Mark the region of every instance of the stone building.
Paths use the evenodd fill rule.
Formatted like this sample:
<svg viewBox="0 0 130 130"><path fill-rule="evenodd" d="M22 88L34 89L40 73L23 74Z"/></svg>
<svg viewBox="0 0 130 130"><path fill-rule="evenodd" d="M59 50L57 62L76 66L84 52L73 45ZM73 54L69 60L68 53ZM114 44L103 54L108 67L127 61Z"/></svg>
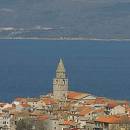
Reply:
<svg viewBox="0 0 130 130"><path fill-rule="evenodd" d="M61 58L56 71L56 76L53 80L53 93L54 99L57 99L61 101L66 101L67 100L68 86L68 80L66 75L66 71L64 67L63 61Z"/></svg>

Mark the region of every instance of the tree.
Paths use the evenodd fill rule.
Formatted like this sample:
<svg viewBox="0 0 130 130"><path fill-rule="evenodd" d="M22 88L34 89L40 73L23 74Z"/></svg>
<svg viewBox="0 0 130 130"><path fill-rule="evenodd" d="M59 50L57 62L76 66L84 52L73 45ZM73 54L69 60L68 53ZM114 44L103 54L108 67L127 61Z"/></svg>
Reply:
<svg viewBox="0 0 130 130"><path fill-rule="evenodd" d="M33 119L29 119L31 118L27 119L23 119L17 122L16 126L16 130L45 130L45 123L47 122L45 122L41 120L41 121Z"/></svg>
<svg viewBox="0 0 130 130"><path fill-rule="evenodd" d="M16 125L16 130L32 130L32 121L29 119L21 119L23 120L19 120Z"/></svg>

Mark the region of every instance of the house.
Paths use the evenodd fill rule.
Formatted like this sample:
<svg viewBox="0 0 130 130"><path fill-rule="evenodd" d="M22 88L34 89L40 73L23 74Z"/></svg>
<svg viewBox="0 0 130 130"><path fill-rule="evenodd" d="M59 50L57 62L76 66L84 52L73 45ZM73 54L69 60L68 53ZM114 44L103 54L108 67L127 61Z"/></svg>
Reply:
<svg viewBox="0 0 130 130"><path fill-rule="evenodd" d="M2 109L2 113L11 113L16 111L16 107L15 106L11 106L13 107L10 107Z"/></svg>
<svg viewBox="0 0 130 130"><path fill-rule="evenodd" d="M89 119L86 117L79 117L78 120L78 125L79 123L78 128L87 130L90 129L88 130L93 130L94 126L95 126L95 122L91 120L87 120Z"/></svg>
<svg viewBox="0 0 130 130"><path fill-rule="evenodd" d="M52 98L48 97L44 97L39 99L37 98L30 98L28 99L28 103L31 107L32 108L35 110L50 110L47 108L49 108L56 104L56 100L55 100Z"/></svg>
<svg viewBox="0 0 130 130"><path fill-rule="evenodd" d="M68 113L68 118L69 120L73 120L77 122L79 116L78 111L77 109L79 108L73 107L71 108L70 109Z"/></svg>
<svg viewBox="0 0 130 130"><path fill-rule="evenodd" d="M43 113L44 112L40 111L34 110L36 111L30 112L29 116L32 118L37 118L43 115Z"/></svg>
<svg viewBox="0 0 130 130"><path fill-rule="evenodd" d="M89 120L92 120L93 116L92 118L92 113L94 109L90 107L82 106L81 108L80 106L78 113L80 118L81 117L85 117Z"/></svg>
<svg viewBox="0 0 130 130"><path fill-rule="evenodd" d="M107 115L105 113L105 109L104 108L101 108L93 110L92 115L92 120L95 120L97 117Z"/></svg>
<svg viewBox="0 0 130 130"><path fill-rule="evenodd" d="M78 120L78 122L80 125L79 126L81 127L78 127L83 129L84 128L85 129L86 128L90 130L92 129L93 130L93 129L95 125L94 120L97 118L95 117L106 115L104 113L104 109L95 109L90 107L82 106L84 107L80 108Z"/></svg>
<svg viewBox="0 0 130 130"><path fill-rule="evenodd" d="M75 128L76 124L74 121L68 120L61 120L59 124L60 130L69 129Z"/></svg>
<svg viewBox="0 0 130 130"><path fill-rule="evenodd" d="M95 126L95 122L93 121L86 121L86 123L85 130L94 130Z"/></svg>
<svg viewBox="0 0 130 130"><path fill-rule="evenodd" d="M95 109L104 108L106 107L107 103L107 102L104 97L97 97L95 100L94 104L92 105L91 106L91 107L95 107Z"/></svg>
<svg viewBox="0 0 130 130"><path fill-rule="evenodd" d="M83 100L88 101L92 100L96 100L96 96L92 95L87 94L89 95L85 97L84 96Z"/></svg>
<svg viewBox="0 0 130 130"><path fill-rule="evenodd" d="M40 101L39 103L40 99L38 98L27 98L27 104L28 104L32 107L30 108L36 109L40 107L38 106L42 107L38 104L42 104Z"/></svg>
<svg viewBox="0 0 130 130"><path fill-rule="evenodd" d="M8 113L1 113L0 116L0 130L6 129L10 129L10 130L14 128L14 126L13 117Z"/></svg>
<svg viewBox="0 0 130 130"><path fill-rule="evenodd" d="M114 115L121 114L119 115L126 114L126 110L124 106L118 105L116 106L110 110L110 115Z"/></svg>
<svg viewBox="0 0 130 130"><path fill-rule="evenodd" d="M128 116L123 116L115 115L112 115L108 116L102 116L98 117L95 121L95 130L128 130L126 129L130 128L130 120Z"/></svg>
<svg viewBox="0 0 130 130"><path fill-rule="evenodd" d="M44 121L48 119L49 118L48 115L42 115L44 114L37 116L37 120L40 121Z"/></svg>
<svg viewBox="0 0 130 130"><path fill-rule="evenodd" d="M11 103L16 105L23 104L27 104L27 99L25 98L24 98L19 97L15 98L15 100Z"/></svg>
<svg viewBox="0 0 130 130"><path fill-rule="evenodd" d="M88 96L90 94L78 92L72 91L68 91L68 95L67 96L68 100L80 100Z"/></svg>
<svg viewBox="0 0 130 130"><path fill-rule="evenodd" d="M130 108L127 108L126 111L128 116L130 117Z"/></svg>
<svg viewBox="0 0 130 130"><path fill-rule="evenodd" d="M25 119L30 117L30 112L26 111L22 110L24 111L16 111L9 114L13 117L13 118L15 121L16 122L20 120Z"/></svg>
<svg viewBox="0 0 130 130"><path fill-rule="evenodd" d="M28 104L18 104L20 105L16 105L16 111L20 111L29 110L31 109L31 106Z"/></svg>
<svg viewBox="0 0 130 130"><path fill-rule="evenodd" d="M42 105L45 111L46 110L50 110L53 106L57 104L57 101L55 99L48 97L44 97L46 98L42 98Z"/></svg>
<svg viewBox="0 0 130 130"><path fill-rule="evenodd" d="M118 106L118 103L115 101L112 100L108 101L108 102L106 106L106 110L105 111L107 115L109 115L111 110L112 109L117 106Z"/></svg>

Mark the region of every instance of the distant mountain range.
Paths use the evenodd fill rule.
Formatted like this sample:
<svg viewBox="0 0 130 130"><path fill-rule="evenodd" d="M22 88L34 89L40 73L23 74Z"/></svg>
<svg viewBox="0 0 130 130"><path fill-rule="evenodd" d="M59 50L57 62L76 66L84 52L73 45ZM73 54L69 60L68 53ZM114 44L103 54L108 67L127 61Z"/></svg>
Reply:
<svg viewBox="0 0 130 130"><path fill-rule="evenodd" d="M130 0L1 0L0 3L0 38L28 37L40 37L38 38L47 37L76 37L97 38L103 38L126 39L130 39Z"/></svg>

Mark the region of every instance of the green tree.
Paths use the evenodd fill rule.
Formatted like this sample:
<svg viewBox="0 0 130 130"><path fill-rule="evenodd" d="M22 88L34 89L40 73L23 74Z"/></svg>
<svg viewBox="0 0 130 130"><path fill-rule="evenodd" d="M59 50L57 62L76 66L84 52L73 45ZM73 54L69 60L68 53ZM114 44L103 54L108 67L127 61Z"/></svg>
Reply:
<svg viewBox="0 0 130 130"><path fill-rule="evenodd" d="M32 130L32 121L29 119L21 119L23 120L19 120L16 125L16 130Z"/></svg>
<svg viewBox="0 0 130 130"><path fill-rule="evenodd" d="M37 121L33 119L23 119L19 121L18 121L16 125L16 130L45 130L45 128L46 122L42 121Z"/></svg>

